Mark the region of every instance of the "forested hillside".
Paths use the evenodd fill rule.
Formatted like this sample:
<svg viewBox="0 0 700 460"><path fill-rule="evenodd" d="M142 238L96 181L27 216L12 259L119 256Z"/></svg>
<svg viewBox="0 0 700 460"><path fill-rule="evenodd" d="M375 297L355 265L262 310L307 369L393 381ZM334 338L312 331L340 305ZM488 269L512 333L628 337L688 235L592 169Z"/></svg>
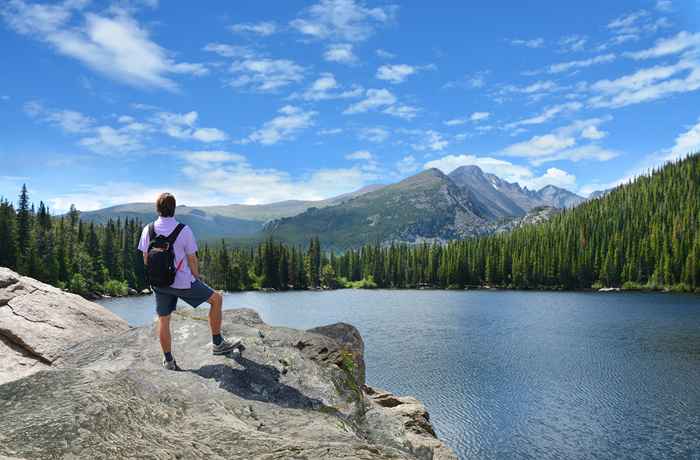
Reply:
<svg viewBox="0 0 700 460"><path fill-rule="evenodd" d="M286 246L269 239L253 249L202 246L200 250L202 274L216 288L230 290L269 288L282 290L348 286L409 288L420 287L460 288L485 285L514 288L585 288L603 286L694 291L700 287L700 156L695 154L611 191L603 196L557 214L545 223L520 227L511 232L441 244L418 244L368 245L338 254L323 251L318 238L312 238L308 246ZM42 202L35 212L24 189L21 193L17 208L7 200L0 201L0 264L47 282L68 288L78 293L123 291L129 286L139 290L145 286L141 254L135 249L142 224L133 220L118 220L99 225L82 223L76 210L60 218L52 218Z"/></svg>

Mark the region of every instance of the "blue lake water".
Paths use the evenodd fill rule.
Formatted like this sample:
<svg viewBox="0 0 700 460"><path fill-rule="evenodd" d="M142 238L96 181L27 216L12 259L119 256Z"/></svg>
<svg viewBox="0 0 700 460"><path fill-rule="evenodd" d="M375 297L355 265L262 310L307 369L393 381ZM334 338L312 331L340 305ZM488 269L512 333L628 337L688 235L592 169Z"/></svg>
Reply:
<svg viewBox="0 0 700 460"><path fill-rule="evenodd" d="M342 321L356 325L366 342L367 383L403 395L413 395L426 404L438 434L463 458L530 458L535 459L612 458L700 458L700 296L638 293L589 293L494 291L342 290L319 292L263 293L254 292L226 294L225 308L249 307L256 309L268 324L305 328ZM148 324L155 317L152 296L105 300L102 304L134 325Z"/></svg>

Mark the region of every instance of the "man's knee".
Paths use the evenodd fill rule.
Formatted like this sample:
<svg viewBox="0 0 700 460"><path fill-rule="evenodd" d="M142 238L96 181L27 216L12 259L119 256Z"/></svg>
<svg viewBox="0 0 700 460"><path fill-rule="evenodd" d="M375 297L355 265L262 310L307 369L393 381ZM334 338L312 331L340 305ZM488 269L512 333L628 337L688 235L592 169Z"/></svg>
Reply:
<svg viewBox="0 0 700 460"><path fill-rule="evenodd" d="M209 302L212 307L221 307L221 306L223 302L223 298L221 294L217 291L214 291L210 297L208 302Z"/></svg>

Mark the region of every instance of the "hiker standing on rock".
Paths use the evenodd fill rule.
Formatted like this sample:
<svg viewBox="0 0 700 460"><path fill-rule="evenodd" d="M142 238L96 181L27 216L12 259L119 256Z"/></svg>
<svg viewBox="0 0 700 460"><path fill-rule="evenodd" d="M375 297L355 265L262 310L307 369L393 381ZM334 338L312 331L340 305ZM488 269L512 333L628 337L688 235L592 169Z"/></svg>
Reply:
<svg viewBox="0 0 700 460"><path fill-rule="evenodd" d="M155 294L156 308L159 320L159 338L164 355L163 368L170 370L181 370L172 355L170 325L170 315L176 308L177 300L181 299L193 307L197 307L206 301L210 304L209 323L212 335L212 350L214 355L226 354L240 346L240 340L227 340L221 336L222 310L223 297L200 279L197 255L197 244L192 230L187 226L178 222L174 217L177 202L172 194L162 193L156 201L156 208L159 218L144 228L137 248L142 251L149 282Z"/></svg>

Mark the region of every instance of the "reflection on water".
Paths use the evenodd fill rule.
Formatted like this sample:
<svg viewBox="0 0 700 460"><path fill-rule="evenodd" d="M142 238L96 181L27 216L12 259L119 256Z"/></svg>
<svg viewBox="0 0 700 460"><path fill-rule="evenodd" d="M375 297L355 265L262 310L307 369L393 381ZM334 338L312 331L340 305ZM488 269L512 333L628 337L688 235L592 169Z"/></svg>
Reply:
<svg viewBox="0 0 700 460"><path fill-rule="evenodd" d="M414 395L426 404L439 435L464 458L700 458L700 297L662 294L529 292L369 291L347 290L331 292L251 293L226 294L226 308L249 307L256 309L268 324L306 328L344 320L357 326L365 339L368 383L401 394ZM153 298L147 297L106 300L102 304L135 325L149 323L154 317Z"/></svg>

